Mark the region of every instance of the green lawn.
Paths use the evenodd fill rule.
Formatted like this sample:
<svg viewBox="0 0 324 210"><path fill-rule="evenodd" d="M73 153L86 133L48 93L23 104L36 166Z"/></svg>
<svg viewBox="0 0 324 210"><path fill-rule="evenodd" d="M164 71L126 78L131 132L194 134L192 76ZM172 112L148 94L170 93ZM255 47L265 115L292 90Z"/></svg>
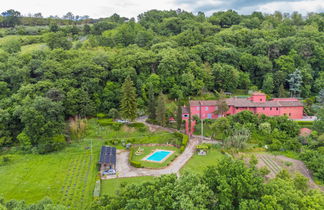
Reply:
<svg viewBox="0 0 324 210"><path fill-rule="evenodd" d="M91 143L86 141L79 144L75 144L70 146L59 152L52 153L47 155L36 155L32 154L22 155L14 155L13 161L5 165L0 167L0 195L3 195L6 200L13 199L24 200L28 203L36 202L46 196L50 197L56 202L70 207L74 209L84 208L90 204L94 187L95 179L97 172L96 167L97 157L99 154L99 148L95 147L93 153L93 159L89 150L84 148Z"/></svg>
<svg viewBox="0 0 324 210"><path fill-rule="evenodd" d="M143 167L150 168L159 168L167 166L170 162L171 162L180 154L180 150L178 148L171 146L160 146L148 147L144 146L146 147L140 147L145 150L144 151L143 154L139 155L136 155L135 152L137 151L138 147L133 148L134 150L133 156L132 159L133 161L137 161L141 163ZM151 162L143 160L142 159L146 156L150 154L153 150L157 150L155 149L170 150L174 151L174 153L170 156L165 161L161 163Z"/></svg>
<svg viewBox="0 0 324 210"><path fill-rule="evenodd" d="M138 177L124 178L120 178L107 180L103 180L101 186L101 195L107 195L114 196L119 188L121 187L121 184L135 184L151 181L155 178L151 176L144 176L142 177Z"/></svg>
<svg viewBox="0 0 324 210"><path fill-rule="evenodd" d="M196 154L189 160L181 170L180 172L182 173L186 171L193 173L202 174L207 167L207 166L211 166L217 164L219 160L221 160L224 156L218 149L212 148L210 149L209 149L206 156L200 156Z"/></svg>
<svg viewBox="0 0 324 210"><path fill-rule="evenodd" d="M57 203L69 206L73 209L79 209L86 208L91 202L97 174L96 166L99 156L101 146L106 144L106 141L110 139L134 139L137 141L150 141L167 143L175 136L166 132L151 133L148 131L139 131L136 129L124 127L120 131L116 131L108 127L98 127L95 119L88 120L87 134L84 139L79 142L75 142L69 145L63 150L45 155L29 154L16 154L10 155L12 161L3 166L0 166L0 196L2 196L7 200L13 199L24 200L28 203L33 203L40 200L46 196L50 197ZM93 148L93 156L89 148L92 142ZM0 159L5 155L9 155L7 154L0 154Z"/></svg>

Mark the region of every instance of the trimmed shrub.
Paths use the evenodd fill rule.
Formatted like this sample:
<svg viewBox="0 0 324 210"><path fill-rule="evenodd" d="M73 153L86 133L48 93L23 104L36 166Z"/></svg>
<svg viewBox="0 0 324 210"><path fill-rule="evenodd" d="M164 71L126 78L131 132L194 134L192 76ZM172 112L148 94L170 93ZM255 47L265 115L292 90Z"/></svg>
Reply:
<svg viewBox="0 0 324 210"><path fill-rule="evenodd" d="M183 136L183 134L178 132L174 132L173 135L177 138L181 140L182 140Z"/></svg>
<svg viewBox="0 0 324 210"><path fill-rule="evenodd" d="M120 130L120 129L123 124L118 122L114 122L112 119L98 119L98 121L99 125L104 126L110 126L112 129L116 130Z"/></svg>
<svg viewBox="0 0 324 210"><path fill-rule="evenodd" d="M180 152L182 153L185 149L185 147L183 146L180 147Z"/></svg>
<svg viewBox="0 0 324 210"><path fill-rule="evenodd" d="M112 119L98 119L98 121L99 125L104 126L108 126L114 123Z"/></svg>
<svg viewBox="0 0 324 210"><path fill-rule="evenodd" d="M97 118L99 118L101 119L107 117L107 115L103 113L97 113L96 117L97 115Z"/></svg>
<svg viewBox="0 0 324 210"><path fill-rule="evenodd" d="M189 136L187 135L182 134L183 136L182 141L181 145L182 143L182 146L186 147L189 140Z"/></svg>
<svg viewBox="0 0 324 210"><path fill-rule="evenodd" d="M137 168L142 168L142 166L140 162L136 161L130 161L130 165Z"/></svg>

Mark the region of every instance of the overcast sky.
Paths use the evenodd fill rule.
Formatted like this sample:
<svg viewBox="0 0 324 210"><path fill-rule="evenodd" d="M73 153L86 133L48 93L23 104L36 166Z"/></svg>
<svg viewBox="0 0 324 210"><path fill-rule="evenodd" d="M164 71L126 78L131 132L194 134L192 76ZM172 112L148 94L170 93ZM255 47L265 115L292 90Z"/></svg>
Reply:
<svg viewBox="0 0 324 210"><path fill-rule="evenodd" d="M324 0L285 0L281 1L277 0L1 0L0 7L2 11L9 9L14 9L19 11L24 15L40 12L45 16L54 15L62 16L70 11L74 14L83 15L88 15L94 18L110 16L115 13L127 17L135 17L139 14L148 10L155 9L164 10L175 9L179 8L196 13L196 12L201 11L209 15L216 11L222 10L233 9L242 14L248 14L252 11L261 11L267 13L272 13L277 10L284 12L288 12L297 11L305 15L310 12L324 12Z"/></svg>

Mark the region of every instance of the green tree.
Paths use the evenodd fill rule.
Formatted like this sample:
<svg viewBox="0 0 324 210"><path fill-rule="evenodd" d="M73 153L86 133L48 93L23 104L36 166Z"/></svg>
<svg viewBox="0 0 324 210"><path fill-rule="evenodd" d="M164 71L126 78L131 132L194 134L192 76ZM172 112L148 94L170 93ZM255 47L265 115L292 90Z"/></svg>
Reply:
<svg viewBox="0 0 324 210"><path fill-rule="evenodd" d="M119 118L120 115L119 114L118 110L114 108L110 109L108 113L108 117L110 117L115 120L115 119Z"/></svg>
<svg viewBox="0 0 324 210"><path fill-rule="evenodd" d="M238 207L243 200L258 200L262 196L263 190L263 184L262 186L263 179L261 176L257 175L255 170L251 170L246 168L244 163L239 160L233 160L229 158L223 158L216 166L210 167L205 171L203 178L206 183L209 187L214 193L215 198L217 198L217 209L234 209Z"/></svg>
<svg viewBox="0 0 324 210"><path fill-rule="evenodd" d="M59 27L56 22L52 22L49 24L49 28L50 32L58 32L60 28Z"/></svg>
<svg viewBox="0 0 324 210"><path fill-rule="evenodd" d="M72 47L72 42L67 39L65 34L62 32L52 32L45 34L45 40L50 49L60 48L68 50L69 49Z"/></svg>
<svg viewBox="0 0 324 210"><path fill-rule="evenodd" d="M267 73L269 74L266 74L264 79L263 82L263 86L262 88L264 92L268 94L272 94L274 89L273 75L271 73Z"/></svg>
<svg viewBox="0 0 324 210"><path fill-rule="evenodd" d="M179 100L177 104L177 112L176 116L177 128L179 130L181 129L182 121L182 105L183 105L180 100Z"/></svg>
<svg viewBox="0 0 324 210"><path fill-rule="evenodd" d="M3 25L6 27L13 27L19 24L20 22L21 13L18 11L16 11L12 9L5 11L0 14L2 15L4 19L3 20Z"/></svg>
<svg viewBox="0 0 324 210"><path fill-rule="evenodd" d="M21 51L21 44L19 40L15 39L11 39L7 41L2 45L2 47L6 52L11 53L16 53Z"/></svg>
<svg viewBox="0 0 324 210"><path fill-rule="evenodd" d="M151 84L149 84L148 95L148 114L149 112L148 118L151 120L156 120L156 100L153 88L153 85Z"/></svg>
<svg viewBox="0 0 324 210"><path fill-rule="evenodd" d="M28 136L21 139L27 139L27 137L30 139L32 145L45 144L51 141L53 137L62 134L64 126L64 122L63 107L60 102L54 102L50 99L39 96L34 99L26 98L22 107L18 107L17 111L24 126L24 133Z"/></svg>
<svg viewBox="0 0 324 210"><path fill-rule="evenodd" d="M314 123L314 127L318 132L323 133L324 133L324 106L320 108L317 111L316 118L317 116L317 118Z"/></svg>
<svg viewBox="0 0 324 210"><path fill-rule="evenodd" d="M136 93L136 89L134 86L133 82L130 77L126 77L125 81L122 86L121 95L121 103L120 108L121 112L121 116L125 119L131 120L131 121L135 120L135 119L137 115L137 110Z"/></svg>
<svg viewBox="0 0 324 210"><path fill-rule="evenodd" d="M294 97L299 96L301 92L302 78L301 71L299 69L295 69L297 70L288 76L291 77L287 80L289 84L289 89L291 93L291 96Z"/></svg>
<svg viewBox="0 0 324 210"><path fill-rule="evenodd" d="M214 84L216 89L219 90L232 91L236 89L238 85L239 79L239 71L234 67L230 65L221 63L215 63L213 66L212 72L215 79Z"/></svg>
<svg viewBox="0 0 324 210"><path fill-rule="evenodd" d="M71 89L71 90L67 92L64 102L65 110L67 116L74 116L78 115L82 117L94 116L96 109L94 101L90 98L89 93L82 89Z"/></svg>
<svg viewBox="0 0 324 210"><path fill-rule="evenodd" d="M157 99L156 112L156 119L158 124L162 126L165 126L167 122L166 115L166 100L165 95L161 92L158 97Z"/></svg>

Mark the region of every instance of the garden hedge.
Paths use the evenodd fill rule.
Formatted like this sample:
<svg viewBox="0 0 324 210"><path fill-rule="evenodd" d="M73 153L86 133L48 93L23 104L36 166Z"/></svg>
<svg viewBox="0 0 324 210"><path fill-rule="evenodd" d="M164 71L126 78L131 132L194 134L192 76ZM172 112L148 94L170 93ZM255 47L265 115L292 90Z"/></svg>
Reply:
<svg viewBox="0 0 324 210"><path fill-rule="evenodd" d="M115 130L119 130L123 124L118 122L115 122L111 119L99 119L98 122L101 126L109 126Z"/></svg>
<svg viewBox="0 0 324 210"><path fill-rule="evenodd" d="M137 168L142 168L142 166L140 162L136 161L130 161L130 165Z"/></svg>

